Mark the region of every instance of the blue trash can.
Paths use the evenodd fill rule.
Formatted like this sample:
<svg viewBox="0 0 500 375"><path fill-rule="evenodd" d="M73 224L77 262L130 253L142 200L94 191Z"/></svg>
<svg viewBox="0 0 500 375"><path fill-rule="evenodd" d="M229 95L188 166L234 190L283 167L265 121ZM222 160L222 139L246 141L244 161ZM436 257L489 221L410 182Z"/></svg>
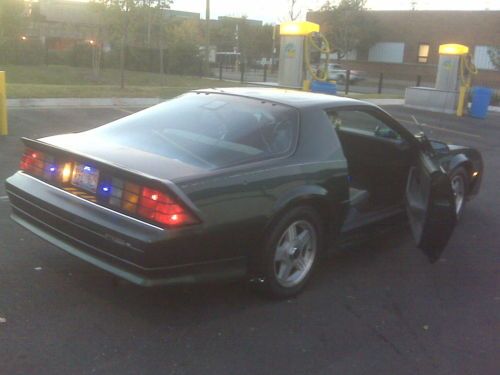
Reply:
<svg viewBox="0 0 500 375"><path fill-rule="evenodd" d="M310 88L312 92L318 93L322 93L327 94L336 95L337 91L336 87L336 83L331 82L314 80L311 84Z"/></svg>
<svg viewBox="0 0 500 375"><path fill-rule="evenodd" d="M478 87L472 87L472 99L471 106L469 111L469 115L476 118L483 119L487 117L488 107L491 101L493 90L489 88L485 87Z"/></svg>

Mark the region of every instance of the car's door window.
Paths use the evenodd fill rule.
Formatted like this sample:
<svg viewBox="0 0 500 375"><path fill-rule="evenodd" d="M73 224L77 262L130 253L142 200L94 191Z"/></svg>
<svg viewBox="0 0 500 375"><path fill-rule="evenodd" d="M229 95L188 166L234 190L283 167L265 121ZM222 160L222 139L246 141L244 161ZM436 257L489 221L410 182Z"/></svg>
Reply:
<svg viewBox="0 0 500 375"><path fill-rule="evenodd" d="M368 112L357 110L332 110L327 113L333 126L335 126L336 130L346 130L366 135L379 137L397 140L401 139L400 135L391 128L384 122Z"/></svg>

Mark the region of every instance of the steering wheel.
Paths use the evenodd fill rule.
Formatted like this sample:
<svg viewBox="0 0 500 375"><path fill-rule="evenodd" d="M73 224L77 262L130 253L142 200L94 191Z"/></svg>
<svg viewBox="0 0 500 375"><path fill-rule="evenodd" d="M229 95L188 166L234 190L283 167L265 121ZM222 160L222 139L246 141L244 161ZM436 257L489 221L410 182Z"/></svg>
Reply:
<svg viewBox="0 0 500 375"><path fill-rule="evenodd" d="M377 125L374 130L374 135L378 137L381 137L391 139L397 139L399 138L397 133L393 130L389 128L378 126L380 125Z"/></svg>
<svg viewBox="0 0 500 375"><path fill-rule="evenodd" d="M214 112L219 121L216 122L215 126L217 127L216 132L218 136L216 140L220 141L224 140L228 132L228 128L227 127L225 118L217 111L215 112Z"/></svg>
<svg viewBox="0 0 500 375"><path fill-rule="evenodd" d="M222 122L220 122L217 124L217 128L218 140L220 141L224 140L228 132L227 125Z"/></svg>

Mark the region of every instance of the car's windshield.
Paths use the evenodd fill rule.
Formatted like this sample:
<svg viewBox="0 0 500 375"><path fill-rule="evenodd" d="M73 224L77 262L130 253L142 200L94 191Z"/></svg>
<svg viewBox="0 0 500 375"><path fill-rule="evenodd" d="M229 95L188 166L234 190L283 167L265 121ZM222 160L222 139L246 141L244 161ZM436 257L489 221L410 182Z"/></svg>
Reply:
<svg viewBox="0 0 500 375"><path fill-rule="evenodd" d="M288 152L294 143L298 127L298 112L293 108L264 101L221 94L191 93L166 102L138 114L128 117L94 130L93 133L104 136L111 142L153 153L187 163L211 169L282 155Z"/></svg>

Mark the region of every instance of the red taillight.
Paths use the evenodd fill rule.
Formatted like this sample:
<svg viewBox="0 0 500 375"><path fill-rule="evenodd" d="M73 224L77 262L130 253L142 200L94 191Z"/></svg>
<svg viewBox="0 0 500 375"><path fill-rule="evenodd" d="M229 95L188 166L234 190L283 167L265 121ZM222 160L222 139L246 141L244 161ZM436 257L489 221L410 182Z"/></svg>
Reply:
<svg viewBox="0 0 500 375"><path fill-rule="evenodd" d="M24 171L41 177L44 173L45 165L45 155L39 151L35 151L31 149L26 149L21 159L20 165L20 169Z"/></svg>
<svg viewBox="0 0 500 375"><path fill-rule="evenodd" d="M145 187L142 188L142 189L137 212L140 216L168 226L178 226L196 223L196 219L181 205L176 202L165 193Z"/></svg>
<svg viewBox="0 0 500 375"><path fill-rule="evenodd" d="M21 170L35 176L43 178L47 180L51 180L57 177L59 170L58 166L55 164L53 156L47 154L33 149L27 148L24 153L21 159L20 166Z"/></svg>

